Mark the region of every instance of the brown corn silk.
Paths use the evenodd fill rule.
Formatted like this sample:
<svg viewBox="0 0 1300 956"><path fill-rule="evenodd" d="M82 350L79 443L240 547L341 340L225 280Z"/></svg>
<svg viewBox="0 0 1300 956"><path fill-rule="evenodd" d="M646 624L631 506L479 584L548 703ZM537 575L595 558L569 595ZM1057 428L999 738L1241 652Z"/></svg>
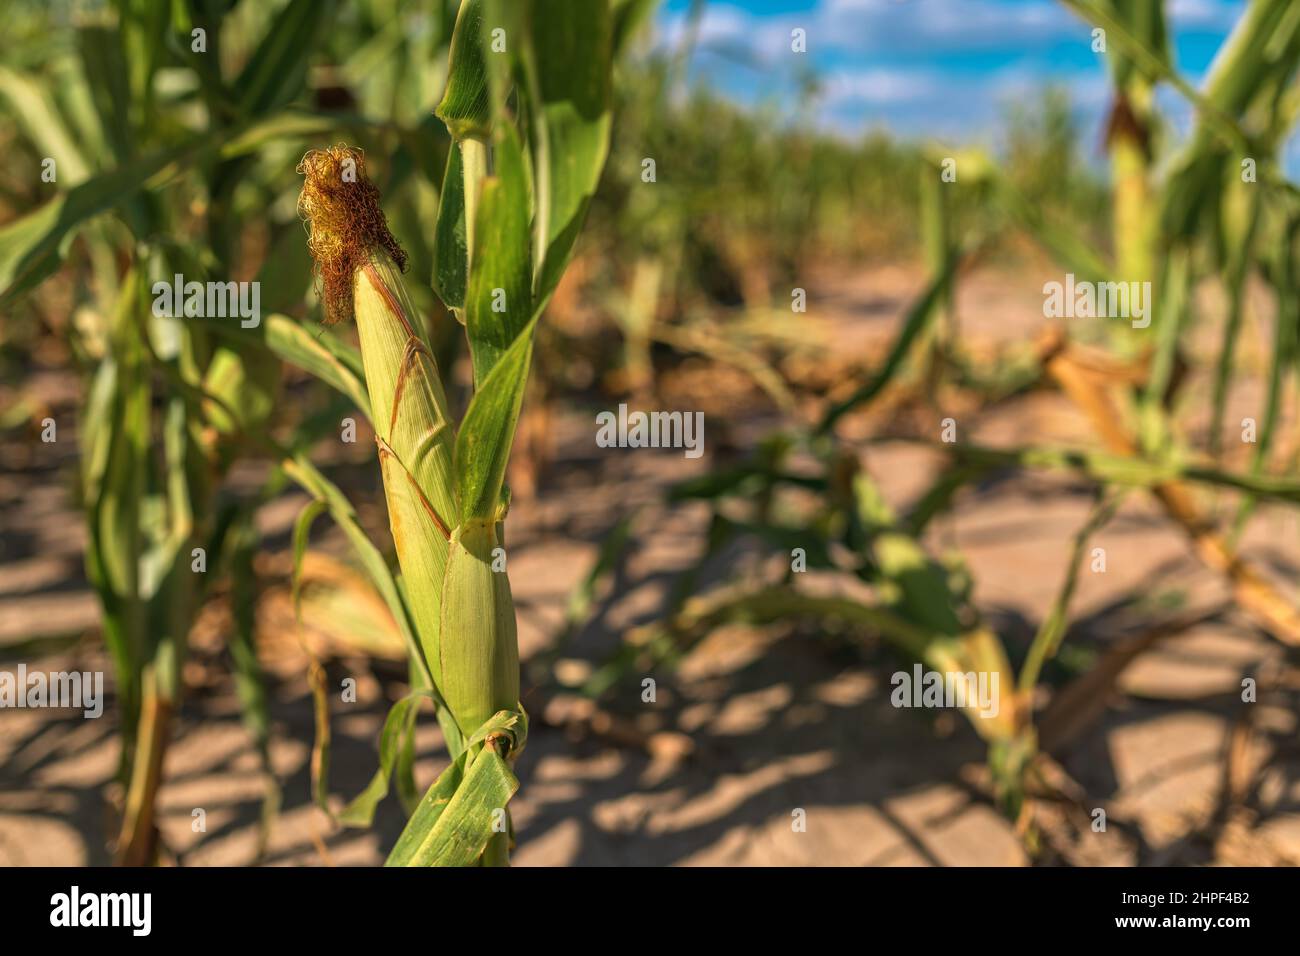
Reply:
<svg viewBox="0 0 1300 956"><path fill-rule="evenodd" d="M367 178L363 151L354 147L340 144L325 149L308 151L296 170L305 177L298 205L300 216L310 224L308 244L321 284L321 296L328 322L351 320L354 316L353 283L357 268L371 260L374 247L383 250L401 272L405 270L407 256L390 232L380 205L379 191Z"/></svg>

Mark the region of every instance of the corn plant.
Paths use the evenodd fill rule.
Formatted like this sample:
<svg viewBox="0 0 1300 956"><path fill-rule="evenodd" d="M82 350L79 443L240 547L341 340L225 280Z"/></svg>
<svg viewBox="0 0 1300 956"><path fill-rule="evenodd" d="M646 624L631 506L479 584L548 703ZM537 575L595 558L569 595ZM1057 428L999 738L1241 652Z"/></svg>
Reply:
<svg viewBox="0 0 1300 956"><path fill-rule="evenodd" d="M48 51L34 43L6 48L0 74L8 150L19 170L36 170L32 208L0 228L0 302L15 321L40 313L45 281L71 287L83 319L67 331L87 379L87 398L78 423L82 449L79 488L88 532L87 575L101 602L104 639L113 665L123 744L118 775L124 793L116 856L124 864L147 864L160 856L155 807L171 730L182 702L180 675L190 626L220 579L228 580L234 612L230 651L245 717L270 785L269 720L253 640L255 510L288 476L277 468L257 495L235 496L224 479L238 458L290 461L331 425L328 418L298 423L293 445L284 448L270 434L283 359L323 372L360 395L347 347L276 311L300 305L311 271L290 202L285 216L267 215L281 194L292 196L292 170L303 144L342 127L395 141L394 195L420 197L410 170L446 158L426 128L434 122L417 105L423 91L443 76L454 10L444 3L418 35L383 2L350 6L351 31L331 31L341 5L293 0L274 10L223 9L206 4L114 3L65 23L63 9L43 11L42 32L57 38ZM151 283L179 273L193 279L250 278L263 289L261 322L251 329L229 319L153 313ZM357 110L392 109L394 123L318 108L330 89L309 83L311 60L330 45ZM227 45L248 47L244 57L229 57ZM277 799L269 785L264 820ZM375 69L376 50L393 54ZM320 489L325 480L298 466Z"/></svg>
<svg viewBox="0 0 1300 956"><path fill-rule="evenodd" d="M214 245L206 262L191 259L177 244L158 239L182 230L181 194L144 196L139 190L146 181L174 179L191 160L221 156L226 163L245 162L247 153L223 152L235 136L256 124L256 112L242 123L213 114L212 137L178 142L171 119L177 106L155 95L155 77L185 58L166 42L172 18L161 7L148 11L121 4L114 11L117 20L91 18L74 27L74 55L55 56L39 72L6 67L0 73L0 92L17 107L24 148L49 157L57 181L69 184L48 203L0 231L0 283L4 300L14 302L59 266L74 235L85 232L93 276L92 319L74 346L88 369L88 397L81 420L82 463L80 485L88 532L87 574L102 603L104 636L115 671L123 738L119 774L124 793L117 852L120 863L140 865L154 860L159 852L154 809L168 743L180 702L180 674L189 628L215 576L233 560L225 546L248 531L251 512L218 499L222 476L247 439L265 425L278 383L278 363L220 348L203 329L175 317L151 315L148 281L182 271L194 276L230 272L234 251L229 242ZM242 653L241 685L252 725L266 725L257 708L256 658ZM198 187L219 208L229 187L218 173ZM219 213L210 222L223 233L232 222ZM134 263L123 275L114 266L119 255ZM251 71L236 80L241 89L251 89ZM110 209L118 214L110 221L91 218ZM228 413L237 395L240 412Z"/></svg>
<svg viewBox="0 0 1300 956"><path fill-rule="evenodd" d="M390 865L507 864L512 840L508 803L518 784L510 767L526 745L528 720L520 702L515 613L506 569L504 524L510 503L504 477L531 363L535 327L564 270L605 160L608 139L610 70L618 12L605 0L511 2L464 0L455 23L447 88L437 111L454 140L444 175L434 242L434 289L467 333L474 392L458 424L451 415L443 378L430 346L430 330L413 304L401 274L407 256L389 230L362 153L346 145L311 151L302 161L301 215L310 223L309 247L316 261L327 317L356 323L389 519L427 693L436 700L452 762L419 802L388 860ZM381 747L380 794L392 754ZM374 807L368 797L361 819Z"/></svg>
<svg viewBox="0 0 1300 956"><path fill-rule="evenodd" d="M1005 178L996 175L991 206L1004 210L1061 265L1096 280L1150 281L1156 306L1149 331L1124 324L1109 339L1109 354L1076 346L1072 330L1045 341L1040 356L1042 379L1057 385L1088 417L1104 450L1022 448L988 457L989 450L955 446L955 480L968 480L998 459L1005 465L1078 469L1098 484L1099 501L1077 537L1067 576L1030 649L1020 676L1020 693L1029 693L1063 637L1084 540L1109 518L1126 488L1148 489L1170 517L1186 531L1197 556L1227 578L1239 607L1262 627L1285 644L1300 641L1300 614L1293 599L1274 586L1236 549L1235 538L1254 500L1293 501L1297 488L1289 474L1267 474L1268 440L1258 443L1248 473L1229 472L1200 457L1176 426L1175 404L1188 357L1187 340L1195 318L1192 293L1202 262L1211 262L1228 293L1229 307L1216 369L1209 457L1219 457L1224 404L1241 324L1244 280L1255 269L1273 286L1276 298L1275 347L1262 428L1271 438L1284 379L1294 372L1296 331L1293 276L1296 191L1278 169L1277 149L1296 118L1293 98L1287 99L1300 63L1300 16L1293 4L1264 0L1251 4L1224 45L1202 90L1195 89L1173 67L1166 39L1162 4L1114 4L1106 0L1065 0L1067 5L1105 32L1116 93L1107 132L1112 162L1112 249L1091 248L1086 238L1035 213ZM1197 109L1192 137L1175 152L1168 149L1154 101L1154 89L1167 82ZM1198 489L1242 491L1235 529L1223 529L1203 510ZM1273 236L1276 251L1263 252L1257 236Z"/></svg>

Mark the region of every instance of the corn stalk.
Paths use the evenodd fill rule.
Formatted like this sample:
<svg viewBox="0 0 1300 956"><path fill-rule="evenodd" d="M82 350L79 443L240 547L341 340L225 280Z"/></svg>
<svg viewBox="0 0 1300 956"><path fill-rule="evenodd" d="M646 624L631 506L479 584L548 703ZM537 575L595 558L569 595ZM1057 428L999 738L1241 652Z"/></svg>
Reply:
<svg viewBox="0 0 1300 956"><path fill-rule="evenodd" d="M463 0L452 37L447 88L437 113L455 139L448 158L436 225L434 288L467 331L475 391L459 424L452 417L428 330L401 279L407 256L390 232L360 151L344 145L307 153L298 169L305 176L299 209L310 225L309 247L317 263L325 309L331 320L355 319L392 534L420 655L436 700L451 719L443 723L452 763L420 801L388 859L390 865L495 865L508 863L512 837L508 804L518 785L511 767L526 744L528 720L520 701L515 612L506 567L504 525L510 502L504 478L530 368L535 327L564 269L604 163L609 133L609 80L614 18L607 0L512 2ZM513 89L518 115L506 107Z"/></svg>

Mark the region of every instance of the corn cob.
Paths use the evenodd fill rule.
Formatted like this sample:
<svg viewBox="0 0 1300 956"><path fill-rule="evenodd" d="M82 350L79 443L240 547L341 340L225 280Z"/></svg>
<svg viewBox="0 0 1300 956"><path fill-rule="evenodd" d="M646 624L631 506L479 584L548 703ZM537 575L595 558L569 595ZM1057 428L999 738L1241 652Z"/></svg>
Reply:
<svg viewBox="0 0 1300 956"><path fill-rule="evenodd" d="M534 329L564 270L608 152L611 61L616 30L609 0L462 0L452 38L447 90L436 112L453 136L435 229L433 287L465 327L476 387L463 419L454 430L426 333L401 284L405 255L389 232L359 151L344 146L308 153L298 170L306 176L299 211L308 222L327 315L333 321L356 318L394 543L406 586L406 606L435 689L452 761L411 815L387 862L391 865L507 863L510 840L508 802L519 785L509 766L526 743L528 718L520 705L516 623L508 578L495 566L508 499L504 478L531 364ZM488 34L514 37L507 57L485 48Z"/></svg>
<svg viewBox="0 0 1300 956"><path fill-rule="evenodd" d="M362 152L344 145L307 153L298 169L305 177L299 212L311 225L309 245L318 265L324 304L330 321L356 318L394 544L424 656L436 686L462 733L469 738L495 713L518 707L518 657L513 603L505 574L492 571L492 551L499 543L495 522L470 521L460 524L452 470L454 435L444 389L421 322L400 278L406 257L388 230L374 186L367 179Z"/></svg>

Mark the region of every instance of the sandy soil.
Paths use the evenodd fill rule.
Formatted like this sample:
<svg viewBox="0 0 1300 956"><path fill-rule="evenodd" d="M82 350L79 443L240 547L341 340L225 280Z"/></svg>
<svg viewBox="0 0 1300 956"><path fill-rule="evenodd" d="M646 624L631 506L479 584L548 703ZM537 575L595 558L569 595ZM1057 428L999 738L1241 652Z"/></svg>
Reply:
<svg viewBox="0 0 1300 956"><path fill-rule="evenodd" d="M1013 826L992 808L981 769L984 748L963 720L892 708L888 679L899 663L887 648L848 644L831 636L775 626L713 633L675 672L657 673L657 702L643 704L639 685L618 693L609 708L644 739L634 746L536 714L515 803L519 865L602 864L1025 865L1032 859ZM1124 674L1102 718L1055 756L1080 789L1071 804L1043 808L1039 862L1083 865L1300 863L1300 749L1295 746L1298 680L1294 656L1231 608L1143 653ZM614 523L634 505L642 506L638 537L593 616L566 651L562 667L580 670L610 651L628 627L656 618L675 572L693 561L705 516L699 508L665 509L660 493L667 484L719 464L715 452L694 463L669 450L614 454L594 447L592 411L568 410L552 419L556 455L534 500L518 501L511 518L510 563L525 659L544 649L563 620L566 600ZM0 667L107 669L96 631L97 607L80 567L84 536L62 472L75 445L61 437L57 446L7 447L0 496ZM119 746L111 707L100 721L54 711L0 710L0 864L105 864L113 817L107 802ZM245 864L254 857L263 781L236 702L223 643L229 617L215 606L200 620L186 674L189 693L166 767L161 826L167 846L186 865ZM960 548L974 573L977 606L1012 647L1026 645L1060 586L1071 538L1091 505L1089 489L1065 476L1003 475L968 490L930 530L932 546ZM310 801L312 717L304 666L282 582L288 530L304 498L291 494L265 508L259 522L273 550L262 569L274 580L258 608L260 654L273 676L273 765L285 791L265 860L272 864L376 864L402 827L401 807L390 797L371 831L339 830ZM1150 501L1135 493L1096 540L1107 551L1107 570L1080 579L1065 659L1083 660L1133 633L1150 604L1178 598L1188 608L1219 608L1227 593ZM358 677L358 702L333 702L333 789L339 805L374 773L376 738L388 705L404 693L403 667L384 657L393 642L380 623L368 639L378 658L314 633L308 644L326 658L329 681ZM899 267L812 283L804 333L848 354L879 351L920 280L915 271ZM964 283L958 306L967 331L995 345L1028 341L1041 323L1037 277L989 270ZM985 444L1078 439L1087 427L1059 396L1037 393L962 416L962 432ZM1300 550L1296 512L1261 508L1244 549L1293 595ZM905 507L936 473L935 453L901 442L874 446L864 460L893 503ZM365 522L383 528L376 478L359 450L347 465ZM426 717L420 729L417 780L424 787L446 763L435 723ZM75 407L66 382L51 373L47 385L54 407ZM742 445L762 428L739 421L727 428L727 441ZM347 556L336 534L322 533L315 546L323 555ZM1261 682L1258 704L1242 704L1239 685L1247 675ZM1257 407L1249 384L1233 396L1234 411ZM1106 810L1106 831L1090 826L1095 808ZM207 830L194 833L193 810L202 808ZM741 570L751 557L740 551L729 558Z"/></svg>

